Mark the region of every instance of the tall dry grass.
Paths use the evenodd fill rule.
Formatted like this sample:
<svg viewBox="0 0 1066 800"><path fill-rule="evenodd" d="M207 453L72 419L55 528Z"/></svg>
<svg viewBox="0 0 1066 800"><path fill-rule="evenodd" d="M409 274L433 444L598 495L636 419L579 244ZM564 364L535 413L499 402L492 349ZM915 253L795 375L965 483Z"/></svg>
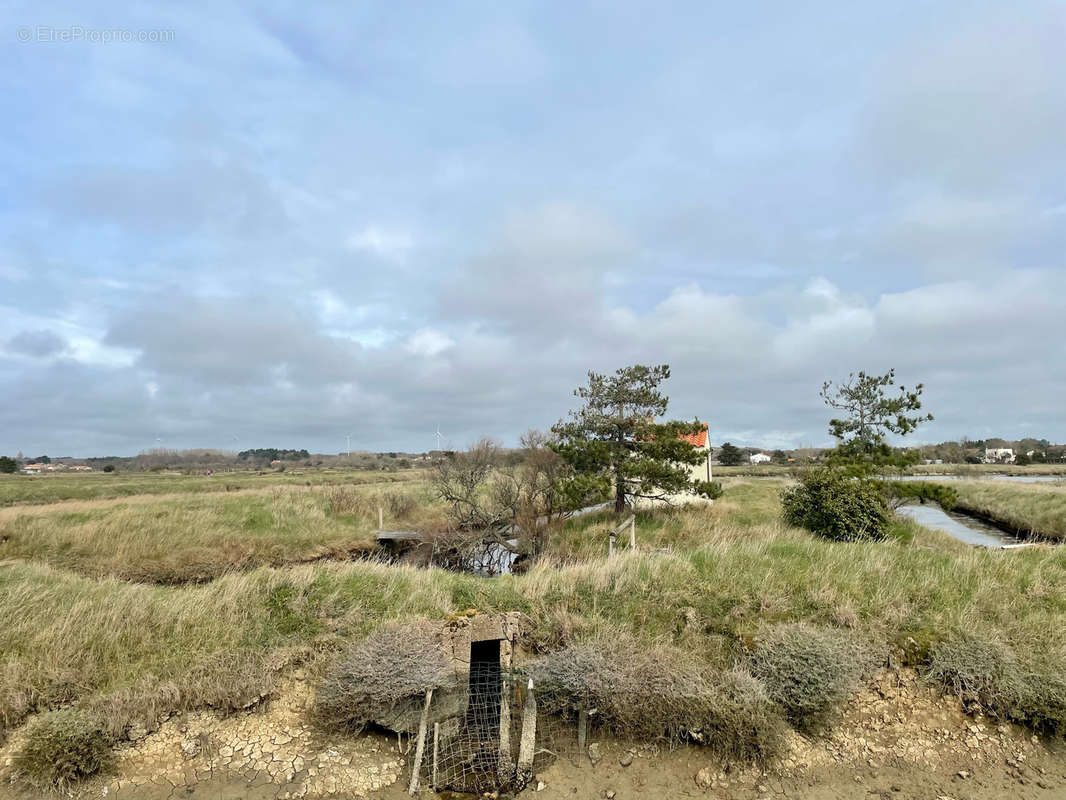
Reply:
<svg viewBox="0 0 1066 800"><path fill-rule="evenodd" d="M112 576L130 580L163 583L203 582L231 571L331 558L361 557L375 549L373 532L378 526L378 506L383 507L389 525L438 525L443 511L424 500L425 486L410 484L402 488L382 489L374 485L317 487L276 487L264 491L227 494L212 493L171 496L144 496L121 500L94 500L28 507L18 506L0 510L0 557L39 561L90 576Z"/></svg>

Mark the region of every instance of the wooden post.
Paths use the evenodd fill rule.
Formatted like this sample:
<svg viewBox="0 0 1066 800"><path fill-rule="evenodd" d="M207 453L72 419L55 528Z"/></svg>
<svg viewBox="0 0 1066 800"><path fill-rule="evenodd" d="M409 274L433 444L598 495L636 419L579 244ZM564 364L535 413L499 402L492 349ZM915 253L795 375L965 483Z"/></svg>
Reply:
<svg viewBox="0 0 1066 800"><path fill-rule="evenodd" d="M616 532L612 530L609 534L609 542L608 557L613 556L615 540L616 536Z"/></svg>
<svg viewBox="0 0 1066 800"><path fill-rule="evenodd" d="M497 773L501 783L507 783L514 775L514 762L511 754L510 735L511 718L509 686L506 677L501 677L500 712L500 740L497 769Z"/></svg>
<svg viewBox="0 0 1066 800"><path fill-rule="evenodd" d="M505 682L501 692L500 711L500 752L501 760L505 758L510 761L510 700L507 693L506 683Z"/></svg>
<svg viewBox="0 0 1066 800"><path fill-rule="evenodd" d="M535 748L536 734L536 703L533 690L534 686L533 680L529 679L523 714L523 718L518 758L518 777L528 780L532 775L532 771Z"/></svg>
<svg viewBox="0 0 1066 800"><path fill-rule="evenodd" d="M409 795L413 795L418 788L419 783L420 771L425 745L425 741L427 729L428 713L433 694L433 689L429 689L426 694L425 704L421 715L415 757L408 791Z"/></svg>
<svg viewBox="0 0 1066 800"><path fill-rule="evenodd" d="M383 528L383 508L379 505L378 509L379 525L379 530Z"/></svg>
<svg viewBox="0 0 1066 800"><path fill-rule="evenodd" d="M438 775L438 765L439 737L440 723L435 721L434 726L432 780L432 788L435 792L439 784Z"/></svg>
<svg viewBox="0 0 1066 800"><path fill-rule="evenodd" d="M579 752L583 753L585 752L587 737L587 724L588 716L586 708L579 711L578 722L578 728L577 732Z"/></svg>
<svg viewBox="0 0 1066 800"><path fill-rule="evenodd" d="M636 549L635 526L635 515L630 518L630 549Z"/></svg>

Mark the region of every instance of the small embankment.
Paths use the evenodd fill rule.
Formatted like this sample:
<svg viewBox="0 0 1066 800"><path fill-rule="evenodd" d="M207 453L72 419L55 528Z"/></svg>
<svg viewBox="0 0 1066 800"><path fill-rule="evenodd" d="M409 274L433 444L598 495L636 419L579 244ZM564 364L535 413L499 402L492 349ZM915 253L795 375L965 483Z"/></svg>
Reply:
<svg viewBox="0 0 1066 800"><path fill-rule="evenodd" d="M957 493L956 510L969 514L1002 528L1020 537L1029 537L1060 541L1066 540L1066 488L1049 485L1014 484L1006 485L984 481L966 481L952 484Z"/></svg>
<svg viewBox="0 0 1066 800"><path fill-rule="evenodd" d="M750 765L731 763L698 746L671 747L621 738L603 731L590 735L588 753L572 759L559 759L539 775L528 794L538 798L674 796L697 793L742 800L767 797L842 798L887 797L1054 798L1066 789L1066 761L1060 751L1013 724L965 714L959 703L923 683L911 669L886 670L849 700L838 725L827 735L814 738L789 732L780 755L772 764ZM410 743L376 731L354 735L320 730L309 721L316 688L301 669L279 683L274 693L259 707L227 715L206 711L171 716L136 730L114 752L109 773L72 786L71 797L109 797L154 800L181 795L239 798L405 797L414 751ZM0 770L8 778L24 736L20 730L0 750ZM0 783L0 799L19 796Z"/></svg>

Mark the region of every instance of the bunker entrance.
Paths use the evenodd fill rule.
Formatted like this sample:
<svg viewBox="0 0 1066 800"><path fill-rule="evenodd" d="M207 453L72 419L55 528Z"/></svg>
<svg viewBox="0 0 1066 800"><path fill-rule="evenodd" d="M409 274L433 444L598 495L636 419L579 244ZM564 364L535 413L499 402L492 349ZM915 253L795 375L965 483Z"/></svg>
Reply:
<svg viewBox="0 0 1066 800"><path fill-rule="evenodd" d="M501 692L501 640L495 640L472 641L470 647L469 698L467 713L467 725L478 732L481 739L488 740L499 740Z"/></svg>

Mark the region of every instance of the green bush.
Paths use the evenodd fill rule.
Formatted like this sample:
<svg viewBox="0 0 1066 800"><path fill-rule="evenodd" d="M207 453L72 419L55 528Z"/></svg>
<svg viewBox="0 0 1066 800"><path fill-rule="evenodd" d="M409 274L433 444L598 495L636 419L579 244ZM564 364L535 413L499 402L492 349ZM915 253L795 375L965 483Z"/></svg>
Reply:
<svg viewBox="0 0 1066 800"><path fill-rule="evenodd" d="M718 499L722 497L724 493L723 484L719 481L697 481L695 488L697 494L710 499Z"/></svg>
<svg viewBox="0 0 1066 800"><path fill-rule="evenodd" d="M958 500L958 494L955 488L943 483L931 481L895 481L885 481L882 485L886 493L893 497L903 500L915 499L924 504L930 501L938 503L945 510L950 511L956 504Z"/></svg>
<svg viewBox="0 0 1066 800"><path fill-rule="evenodd" d="M759 637L756 648L750 658L752 673L764 683L771 699L780 706L791 723L800 730L815 731L826 727L834 714L846 701L861 679L878 661L878 652L846 632L799 623L779 625L769 628Z"/></svg>
<svg viewBox="0 0 1066 800"><path fill-rule="evenodd" d="M789 524L804 528L826 538L839 541L879 540L884 539L891 516L884 494L875 482L859 478L853 478L836 469L826 468L815 468L802 473L799 485L785 490L782 499L785 519Z"/></svg>
<svg viewBox="0 0 1066 800"><path fill-rule="evenodd" d="M691 740L703 744L724 758L753 761L769 761L783 750L785 722L763 686L749 674L742 672L710 673L690 654L673 647L644 643L625 635L581 642L546 655L531 667L539 708L572 719L582 710L597 712L589 720L621 737L648 741L662 739L672 742Z"/></svg>
<svg viewBox="0 0 1066 800"><path fill-rule="evenodd" d="M76 781L111 769L114 760L111 748L112 740L106 733L100 721L84 712L71 710L60 710L45 713L29 724L24 740L14 757L13 766L22 781L38 789L67 791Z"/></svg>
<svg viewBox="0 0 1066 800"><path fill-rule="evenodd" d="M407 624L395 624L377 630L345 652L327 675L317 692L313 711L316 719L323 727L357 733L372 722L388 726L394 718L408 717L413 706L420 706L421 699L428 690L441 688L454 682L453 671L432 626L424 621Z"/></svg>

